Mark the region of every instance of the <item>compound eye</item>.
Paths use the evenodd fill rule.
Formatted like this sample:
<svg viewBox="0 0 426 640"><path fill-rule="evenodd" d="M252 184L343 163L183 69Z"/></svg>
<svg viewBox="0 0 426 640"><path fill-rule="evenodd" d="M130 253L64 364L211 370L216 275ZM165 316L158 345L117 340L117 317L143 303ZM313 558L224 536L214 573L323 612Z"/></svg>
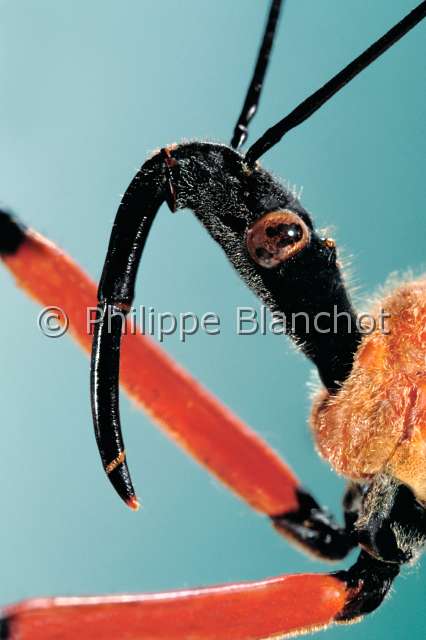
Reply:
<svg viewBox="0 0 426 640"><path fill-rule="evenodd" d="M266 213L262 216L248 229L246 238L247 248L252 259L259 265L265 268L273 268L284 262L300 251L310 242L310 231L302 219L296 214L287 210Z"/></svg>

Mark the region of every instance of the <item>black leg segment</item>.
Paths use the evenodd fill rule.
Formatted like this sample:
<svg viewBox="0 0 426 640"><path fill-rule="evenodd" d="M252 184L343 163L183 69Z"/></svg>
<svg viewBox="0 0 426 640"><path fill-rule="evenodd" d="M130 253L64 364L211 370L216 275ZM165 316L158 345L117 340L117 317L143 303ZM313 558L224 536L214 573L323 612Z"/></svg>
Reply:
<svg viewBox="0 0 426 640"><path fill-rule="evenodd" d="M1 618L0 621L0 640L9 640L11 636L10 631L10 623L8 618Z"/></svg>
<svg viewBox="0 0 426 640"><path fill-rule="evenodd" d="M0 209L0 254L6 255L15 253L23 242L25 238L26 227L20 222L9 212Z"/></svg>
<svg viewBox="0 0 426 640"><path fill-rule="evenodd" d="M351 549L355 547L357 543L352 529L339 526L335 519L314 500L311 495L302 490L298 490L299 507L297 511L273 517L272 522L277 531L292 542L299 546L306 552L325 560L336 561L345 558Z"/></svg>
<svg viewBox="0 0 426 640"><path fill-rule="evenodd" d="M390 589L394 579L396 578L400 570L400 565L393 563L385 563L379 560L374 559L367 553L362 551L356 562L349 570L337 572L333 575L345 583L349 590L349 596L344 608L335 620L343 622L348 622L370 612L374 611L380 605Z"/></svg>

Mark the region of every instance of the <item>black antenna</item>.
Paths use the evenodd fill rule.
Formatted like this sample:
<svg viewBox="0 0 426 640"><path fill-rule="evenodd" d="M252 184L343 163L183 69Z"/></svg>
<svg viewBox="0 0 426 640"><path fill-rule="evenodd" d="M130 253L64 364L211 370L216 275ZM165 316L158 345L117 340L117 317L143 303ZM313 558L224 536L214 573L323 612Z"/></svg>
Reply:
<svg viewBox="0 0 426 640"><path fill-rule="evenodd" d="M257 159L282 139L286 133L306 120L335 94L362 71L422 20L426 15L426 0L424 0L403 19L324 85L300 104L289 114L268 130L251 146L246 155L246 161L248 165L253 166Z"/></svg>
<svg viewBox="0 0 426 640"><path fill-rule="evenodd" d="M231 143L231 147L238 150L243 145L247 138L248 134L248 125L255 114L259 105L260 97L272 47L282 4L282 0L272 0L262 42L259 50L255 68L238 121L235 127Z"/></svg>

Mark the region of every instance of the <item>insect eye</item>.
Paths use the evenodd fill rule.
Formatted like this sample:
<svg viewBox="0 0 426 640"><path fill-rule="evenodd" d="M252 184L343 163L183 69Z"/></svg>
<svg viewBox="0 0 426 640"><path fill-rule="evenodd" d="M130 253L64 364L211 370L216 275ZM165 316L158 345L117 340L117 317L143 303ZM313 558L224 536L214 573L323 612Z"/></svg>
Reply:
<svg viewBox="0 0 426 640"><path fill-rule="evenodd" d="M262 216L248 229L246 239L247 248L252 259L259 265L265 268L274 268L296 254L308 244L310 239L310 231L302 219L296 214L287 210L266 213Z"/></svg>

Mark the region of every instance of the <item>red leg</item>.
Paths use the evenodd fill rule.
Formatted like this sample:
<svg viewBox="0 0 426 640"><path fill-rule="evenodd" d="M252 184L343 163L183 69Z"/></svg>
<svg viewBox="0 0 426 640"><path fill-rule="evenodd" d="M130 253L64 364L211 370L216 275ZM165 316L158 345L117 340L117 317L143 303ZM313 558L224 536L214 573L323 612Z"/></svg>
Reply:
<svg viewBox="0 0 426 640"><path fill-rule="evenodd" d="M235 584L165 593L77 598L57 598L32 600L7 608L0 623L0 636L1 640L90 640L222 640L264 640L313 631L336 622L345 623L359 620L361 616L376 609L386 596L401 567L396 563L386 563L375 559L362 551L356 562L350 569L329 575L315 574L288 575L256 582Z"/></svg>
<svg viewBox="0 0 426 640"><path fill-rule="evenodd" d="M271 448L170 358L149 337L130 334L123 336L120 373L121 384L129 396L147 411L174 440L256 510L272 516L298 510L299 502L297 492L299 484L293 473ZM24 238L15 251L2 255L3 261L16 278L18 285L43 306L58 305L68 315L70 332L84 350L90 352L92 338L87 331L87 308L97 305L96 286L76 264L53 244L35 232L26 231Z"/></svg>
<svg viewBox="0 0 426 640"><path fill-rule="evenodd" d="M7 609L2 638L13 640L73 640L78 637L82 640L154 640L253 640L270 639L292 633L308 632L330 624L342 610L346 603L347 592L345 583L336 577L325 575L306 574L285 576L256 582L156 594L77 598L58 598L31 600Z"/></svg>

